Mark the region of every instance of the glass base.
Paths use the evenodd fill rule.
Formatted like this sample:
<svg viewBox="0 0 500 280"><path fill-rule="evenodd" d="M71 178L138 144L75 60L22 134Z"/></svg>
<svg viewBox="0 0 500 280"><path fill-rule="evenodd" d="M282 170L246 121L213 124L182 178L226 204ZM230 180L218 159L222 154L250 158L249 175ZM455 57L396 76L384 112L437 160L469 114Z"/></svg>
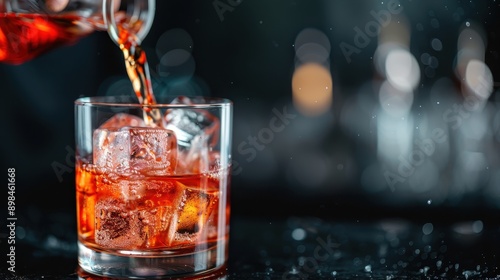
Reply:
<svg viewBox="0 0 500 280"><path fill-rule="evenodd" d="M207 273L220 268L225 265L227 257L227 244L223 243L208 249L191 253L179 255L157 253L157 254L145 256L131 255L123 255L111 254L107 252L95 251L78 242L78 258L79 266L85 271L91 274L108 277L140 279L157 279L169 277L181 277L194 276Z"/></svg>

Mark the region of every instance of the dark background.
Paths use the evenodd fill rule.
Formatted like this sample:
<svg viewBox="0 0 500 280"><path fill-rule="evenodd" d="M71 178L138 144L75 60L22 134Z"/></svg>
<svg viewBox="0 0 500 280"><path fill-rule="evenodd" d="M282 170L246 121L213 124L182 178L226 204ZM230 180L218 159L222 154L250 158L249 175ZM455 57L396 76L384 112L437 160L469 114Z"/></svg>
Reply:
<svg viewBox="0 0 500 280"><path fill-rule="evenodd" d="M481 58L492 74L494 81L500 81L499 27L500 4L494 1L431 1L401 0L400 22L406 22L409 29L397 38L408 37L408 49L418 63L419 80L412 92L413 99L406 114L395 116L383 109L378 96L384 77L374 66L377 37L370 37L370 42L347 60L342 52L341 43L354 45L355 27L364 28L373 18L370 12L387 10L388 1L242 0L219 15L213 3L228 1L195 1L159 0L153 28L142 45L147 52L156 95L201 95L226 97L234 101L233 142L234 174L232 180L232 210L235 215L246 215L264 219L292 215L312 215L335 219L357 220L378 217L404 217L418 220L435 219L439 220L464 219L498 222L500 210L500 109L498 83L492 83L483 107L463 116L458 128L443 118L445 111L461 105L464 99L464 78L458 75L456 66L462 52L457 43L463 28L473 29L479 36L469 39L485 48L471 55ZM0 115L3 130L1 143L2 169L16 168L16 198L22 237L39 234L41 227L50 236L73 236L77 231L66 232L58 219L75 217L74 152L74 130L73 101L82 96L109 95L126 92L131 94L120 51L105 32L96 31L71 46L60 47L22 65L0 65L0 93L3 100ZM332 83L331 104L324 110L303 111L292 95L292 80L295 70L302 64L295 51L296 38L306 28L313 28L326 38L327 57L321 64L331 73ZM384 174L396 174L406 152L416 150L415 142L430 137L433 128L442 128L447 137L444 143L436 144L432 153L408 175L391 187ZM258 137L276 115L275 110L293 115L288 124L251 157L240 146L248 148L249 137ZM434 38L439 40L441 48L432 44Z"/></svg>

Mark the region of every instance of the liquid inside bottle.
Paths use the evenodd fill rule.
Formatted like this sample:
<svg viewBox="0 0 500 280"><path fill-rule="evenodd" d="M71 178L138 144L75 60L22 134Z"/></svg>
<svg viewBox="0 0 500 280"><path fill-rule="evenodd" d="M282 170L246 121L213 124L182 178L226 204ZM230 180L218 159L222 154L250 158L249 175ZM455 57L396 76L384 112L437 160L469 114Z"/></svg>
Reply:
<svg viewBox="0 0 500 280"><path fill-rule="evenodd" d="M0 62L17 65L21 64L45 53L57 47L76 43L79 39L93 31L92 25L86 20L79 16L65 15L53 15L10 13L0 13Z"/></svg>

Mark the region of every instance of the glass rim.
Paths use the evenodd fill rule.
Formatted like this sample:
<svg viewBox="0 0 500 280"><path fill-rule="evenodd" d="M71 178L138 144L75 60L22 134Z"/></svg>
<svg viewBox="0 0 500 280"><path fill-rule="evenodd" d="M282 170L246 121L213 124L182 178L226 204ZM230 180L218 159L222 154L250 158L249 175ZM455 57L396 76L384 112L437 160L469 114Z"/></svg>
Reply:
<svg viewBox="0 0 500 280"><path fill-rule="evenodd" d="M94 96L80 97L74 101L75 106L105 107L139 108L202 108L219 107L232 106L233 102L229 98L206 96L185 96L192 99L203 98L204 102L202 102L191 104L181 104L159 103L148 105L141 104L137 102L133 102L133 96L127 95L120 95L116 96ZM175 96L171 96L167 98L175 98Z"/></svg>

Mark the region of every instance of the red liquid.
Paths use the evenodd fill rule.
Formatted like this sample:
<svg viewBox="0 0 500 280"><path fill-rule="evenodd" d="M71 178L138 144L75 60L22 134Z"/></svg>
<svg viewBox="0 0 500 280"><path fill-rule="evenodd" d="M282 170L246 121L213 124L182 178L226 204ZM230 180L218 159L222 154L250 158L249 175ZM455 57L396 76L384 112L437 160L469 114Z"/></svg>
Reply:
<svg viewBox="0 0 500 280"><path fill-rule="evenodd" d="M18 65L43 54L59 46L73 44L79 39L92 31L89 24L84 22L81 18L73 16L50 16L33 14L0 13L0 62Z"/></svg>
<svg viewBox="0 0 500 280"><path fill-rule="evenodd" d="M191 252L227 239L230 207L228 200L225 209L219 209L220 199L227 200L229 173L219 171L206 174L196 174L177 176L142 176L138 179L128 177L112 178L107 174L101 173L90 165L79 163L76 170L78 233L80 241L88 247L104 249L109 251L118 250L135 250L139 249L145 251L166 250Z"/></svg>

